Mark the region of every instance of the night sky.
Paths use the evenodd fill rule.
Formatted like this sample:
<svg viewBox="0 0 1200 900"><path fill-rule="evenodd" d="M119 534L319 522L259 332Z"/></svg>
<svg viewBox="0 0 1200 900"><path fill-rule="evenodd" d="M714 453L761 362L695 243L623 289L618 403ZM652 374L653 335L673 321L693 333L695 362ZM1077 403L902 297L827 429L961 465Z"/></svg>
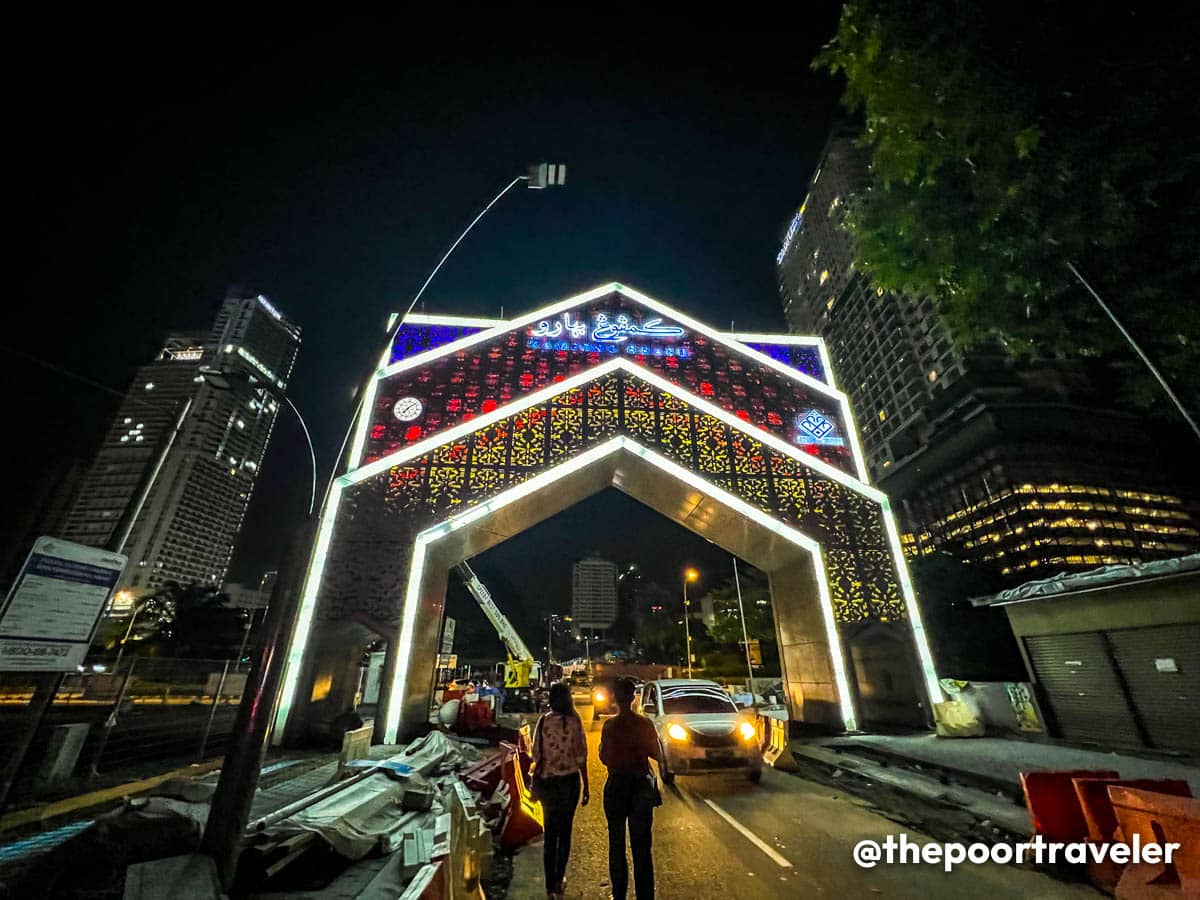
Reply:
<svg viewBox="0 0 1200 900"><path fill-rule="evenodd" d="M328 31L309 41L199 40L195 48L59 38L56 78L30 82L9 115L19 125L8 189L26 253L16 263L29 278L28 293L8 299L9 327L0 342L122 390L137 366L153 357L166 331L208 326L228 289L264 294L305 332L290 393L310 424L326 474L353 408L351 393L380 351L388 312L402 308L459 231L527 162L546 159L570 166L565 189L511 193L461 246L424 297L426 311L509 316L609 280L623 281L720 328L783 329L773 258L837 111L838 84L808 68L814 52L834 33L837 6L806 7L802 31L742 44L621 36L588 48L575 36L472 39L373 27ZM610 491L481 559L538 605L566 609L569 597L559 597L572 559L593 549L645 563L667 585L686 561L729 565L714 548ZM117 400L5 352L17 380L11 471L23 473L8 491L17 509L62 458L92 456ZM253 579L276 563L286 524L308 498L306 452L294 423L280 418L229 579Z"/></svg>

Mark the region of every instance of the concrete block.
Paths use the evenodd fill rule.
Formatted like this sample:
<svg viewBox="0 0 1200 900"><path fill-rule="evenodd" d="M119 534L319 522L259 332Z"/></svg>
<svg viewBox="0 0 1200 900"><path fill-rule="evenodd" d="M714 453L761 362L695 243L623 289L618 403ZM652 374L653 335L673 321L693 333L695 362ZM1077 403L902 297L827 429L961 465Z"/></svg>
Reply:
<svg viewBox="0 0 1200 900"><path fill-rule="evenodd" d="M403 810L413 812L427 811L432 807L436 791L433 785L426 781L415 781L405 785L401 805Z"/></svg>
<svg viewBox="0 0 1200 900"><path fill-rule="evenodd" d="M205 854L187 854L133 865L127 868L123 900L160 900L165 897L185 897L191 900L220 900L223 896L214 860Z"/></svg>
<svg viewBox="0 0 1200 900"><path fill-rule="evenodd" d="M36 777L42 785L52 785L67 780L72 776L90 729L89 723L77 723L57 726L52 730L47 750L39 766Z"/></svg>

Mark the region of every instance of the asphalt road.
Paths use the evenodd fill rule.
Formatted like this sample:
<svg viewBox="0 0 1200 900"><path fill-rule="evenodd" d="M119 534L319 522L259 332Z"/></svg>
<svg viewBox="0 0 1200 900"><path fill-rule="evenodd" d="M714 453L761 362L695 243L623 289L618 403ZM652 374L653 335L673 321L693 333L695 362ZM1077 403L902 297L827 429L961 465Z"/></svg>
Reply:
<svg viewBox="0 0 1200 900"><path fill-rule="evenodd" d="M855 865L851 851L861 839L882 840L905 829L871 810L864 802L802 778L768 769L757 787L738 774L679 776L673 788L664 788L664 805L655 811L654 846L657 897L664 900L790 898L809 896L921 898L1100 898L1091 888L1062 883L1034 870L1010 866L963 864L950 873L932 865L881 865L867 871ZM597 757L600 723L593 720L591 707L579 707L589 734L591 804L577 812L566 890L569 900L604 900L610 896L607 869L607 836L601 801L605 772ZM539 900L546 896L542 873L542 847L539 839L515 856L510 900ZM908 838L922 843L931 839L909 830Z"/></svg>

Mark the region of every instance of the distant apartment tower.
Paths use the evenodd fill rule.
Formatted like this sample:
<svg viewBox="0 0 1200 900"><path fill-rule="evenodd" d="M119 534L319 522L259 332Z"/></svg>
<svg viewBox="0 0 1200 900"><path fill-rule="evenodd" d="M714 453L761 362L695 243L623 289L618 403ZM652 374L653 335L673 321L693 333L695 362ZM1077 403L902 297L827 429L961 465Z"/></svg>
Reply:
<svg viewBox="0 0 1200 900"><path fill-rule="evenodd" d="M1097 379L1105 374L1077 363L1017 363L993 351L960 352L931 302L879 290L855 265L856 247L844 224L847 209L867 179L866 157L850 131L837 130L829 139L800 208L788 226L777 259L782 304L790 329L822 337L855 413L871 479L892 498L904 526L903 543L911 556L947 549L966 561L990 564L1011 580L1178 555L1200 549L1200 486L1181 442L1170 429L1114 408Z"/></svg>
<svg viewBox="0 0 1200 900"><path fill-rule="evenodd" d="M132 527L125 551L130 560L122 586L137 591L154 589L166 582L219 585L224 579L278 411L278 403L262 385L269 383L278 391L286 389L300 344L300 330L280 314L265 297L225 299L210 331L170 334L154 361L140 368L74 501L61 534L64 538L99 547L109 540L169 434L180 410L189 399L191 406L175 444L164 459L145 504ZM233 390L216 390L198 374L202 366L243 372L255 380L250 386L235 381Z"/></svg>
<svg viewBox="0 0 1200 900"><path fill-rule="evenodd" d="M590 556L573 564L572 573L572 618L575 626L584 631L608 630L614 623L618 615L617 565L598 556Z"/></svg>

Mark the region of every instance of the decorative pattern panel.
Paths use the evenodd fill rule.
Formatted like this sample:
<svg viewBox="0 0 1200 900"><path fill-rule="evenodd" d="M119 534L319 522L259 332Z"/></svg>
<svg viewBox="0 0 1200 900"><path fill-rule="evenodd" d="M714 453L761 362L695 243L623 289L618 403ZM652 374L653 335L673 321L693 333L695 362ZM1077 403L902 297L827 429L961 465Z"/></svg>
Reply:
<svg viewBox="0 0 1200 900"><path fill-rule="evenodd" d="M516 328L387 377L377 387L363 463L389 456L439 431L488 413L511 400L543 389L617 357L626 358L703 399L849 473L855 473L847 428L839 403L820 390L800 382L743 351L665 320L618 291L531 327ZM438 346L454 332L464 336L476 330L464 327L404 325L393 348L393 359L404 359L421 349ZM766 355L800 371L819 373L819 361L815 347L757 344ZM608 410L624 406L649 410L644 397L581 397L571 403L594 402ZM674 397L661 405L668 411L681 401ZM642 416L641 427L650 428L649 420ZM598 385L591 390L616 390Z"/></svg>
<svg viewBox="0 0 1200 900"><path fill-rule="evenodd" d="M904 608L894 560L887 543L881 506L843 484L765 446L760 440L688 405L685 401L631 374L620 371L521 411L348 489L349 499L373 494L377 482L385 484L384 501L388 516L402 518L410 535L491 498L512 485L568 461L573 456L616 434L625 434L820 543L837 617L841 622L903 620Z"/></svg>

